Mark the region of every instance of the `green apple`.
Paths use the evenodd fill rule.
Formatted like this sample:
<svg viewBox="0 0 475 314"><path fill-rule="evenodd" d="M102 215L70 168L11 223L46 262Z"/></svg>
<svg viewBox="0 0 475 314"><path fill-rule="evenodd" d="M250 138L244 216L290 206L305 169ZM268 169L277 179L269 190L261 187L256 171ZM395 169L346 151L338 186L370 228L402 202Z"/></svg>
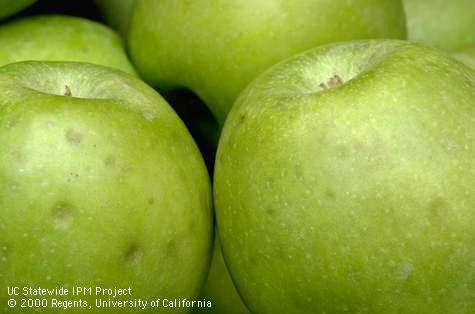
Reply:
<svg viewBox="0 0 475 314"><path fill-rule="evenodd" d="M214 167L214 161L219 133L219 126L206 107L197 97L188 91L184 90L180 90L169 94L164 95L171 105L182 119L187 126L195 140L203 156L209 171L212 175ZM207 280L202 291L201 297L212 302L212 308L198 308L194 313L241 314L247 314L248 311L237 292L231 279L223 259L218 237L215 235L215 240L213 254L210 268Z"/></svg>
<svg viewBox="0 0 475 314"><path fill-rule="evenodd" d="M86 19L68 16L38 16L22 18L0 26L0 66L11 63L30 60L87 62L112 67L130 73L135 72L125 52L121 39L114 31L103 25Z"/></svg>
<svg viewBox="0 0 475 314"><path fill-rule="evenodd" d="M45 288L66 287L71 294L66 300L78 300L71 293L73 286L132 289L131 295L119 300L193 299L198 296L205 279L211 254L212 234L211 192L208 175L200 153L184 125L160 95L141 81L120 71L87 63L39 62L32 61L12 64L0 68L0 209L0 286L39 287ZM95 309L94 295L80 297L93 306L94 313L139 313L138 309ZM191 309L184 307L171 307L146 308L146 313L188 313ZM38 308L44 313L60 313L61 308ZM7 293L1 293L0 304L5 308ZM86 313L85 309L72 309L71 313ZM12 312L23 313L19 305ZM99 299L116 299L107 295Z"/></svg>
<svg viewBox="0 0 475 314"><path fill-rule="evenodd" d="M115 29L125 38L126 36L128 27L133 6L135 0L94 0L104 18L107 23Z"/></svg>
<svg viewBox="0 0 475 314"><path fill-rule="evenodd" d="M470 47L475 45L475 1L471 0L403 0L406 13L408 38L412 41L450 51L458 50Z"/></svg>
<svg viewBox="0 0 475 314"><path fill-rule="evenodd" d="M468 49L454 53L453 56L454 57L460 61L464 63L474 69L475 69L475 45L473 48L469 49Z"/></svg>
<svg viewBox="0 0 475 314"><path fill-rule="evenodd" d="M2 19L14 14L20 11L36 2L38 0L0 0L0 19Z"/></svg>
<svg viewBox="0 0 475 314"><path fill-rule="evenodd" d="M223 258L218 236L215 236L215 241L212 260L207 280L202 292L202 296L204 299L212 301L212 308L199 308L194 313L235 314L249 314L249 311L242 301L241 298L235 288Z"/></svg>
<svg viewBox="0 0 475 314"><path fill-rule="evenodd" d="M252 313L416 313L420 314L475 313L475 71L444 54L403 41L371 40L334 44L314 49L282 62L260 76L240 95L227 120L219 143L216 163L214 189L217 220L224 257L239 291Z"/></svg>
<svg viewBox="0 0 475 314"><path fill-rule="evenodd" d="M161 91L184 87L192 90L207 104L219 122L223 122L236 97L253 78L263 70L289 56L321 44L352 39L375 38L405 38L405 22L404 11L400 0L351 0L345 1L311 0L290 1L286 0L205 0L201 1L181 0L136 0L128 31L128 47L133 62L144 79Z"/></svg>

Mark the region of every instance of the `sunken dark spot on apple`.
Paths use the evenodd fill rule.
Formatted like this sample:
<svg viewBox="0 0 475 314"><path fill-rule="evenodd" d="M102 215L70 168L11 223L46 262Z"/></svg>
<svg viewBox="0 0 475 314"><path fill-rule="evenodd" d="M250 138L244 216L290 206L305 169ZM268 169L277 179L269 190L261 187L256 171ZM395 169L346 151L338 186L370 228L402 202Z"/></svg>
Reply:
<svg viewBox="0 0 475 314"><path fill-rule="evenodd" d="M80 132L76 130L72 129L68 129L66 132L65 136L67 141L71 144L75 145L79 145L82 142L83 138L83 134Z"/></svg>
<svg viewBox="0 0 475 314"><path fill-rule="evenodd" d="M65 85L64 91L63 95L69 97L73 96L72 95L72 93L70 87L67 85Z"/></svg>
<svg viewBox="0 0 475 314"><path fill-rule="evenodd" d="M238 120L239 124L242 124L246 119L247 118L245 114L241 114L240 116L239 114L239 118Z"/></svg>
<svg viewBox="0 0 475 314"><path fill-rule="evenodd" d="M155 201L153 197L149 197L147 201L149 205L153 205L155 202Z"/></svg>
<svg viewBox="0 0 475 314"><path fill-rule="evenodd" d="M267 215L272 217L275 216L276 212L276 210L272 208L268 208L266 211Z"/></svg>
<svg viewBox="0 0 475 314"><path fill-rule="evenodd" d="M14 160L16 160L18 162L24 162L26 159L24 154L19 150L14 150L12 153Z"/></svg>
<svg viewBox="0 0 475 314"><path fill-rule="evenodd" d="M325 193L325 196L330 200L335 200L336 198L336 194L335 192L331 190L327 190Z"/></svg>
<svg viewBox="0 0 475 314"><path fill-rule="evenodd" d="M114 156L107 156L104 160L104 165L107 167L111 168L115 166L116 162L116 160Z"/></svg>
<svg viewBox="0 0 475 314"><path fill-rule="evenodd" d="M335 150L338 157L345 159L352 155L351 154L350 150L347 146L342 144L338 144L337 146L336 144Z"/></svg>
<svg viewBox="0 0 475 314"><path fill-rule="evenodd" d="M60 201L55 204L52 209L52 213L54 220L54 225L55 229L61 230L65 230L71 227L74 220L74 216L75 212L74 208L69 202L65 201Z"/></svg>
<svg viewBox="0 0 475 314"><path fill-rule="evenodd" d="M430 203L428 207L428 213L430 222L434 225L439 225L444 224L444 223L448 217L449 207L448 203L443 199L441 198L437 198L430 202Z"/></svg>
<svg viewBox="0 0 475 314"><path fill-rule="evenodd" d="M176 241L172 239L172 240L169 241L167 245L166 252L167 257L171 258L175 258L177 255L177 248Z"/></svg>
<svg viewBox="0 0 475 314"><path fill-rule="evenodd" d="M126 262L131 263L136 263L140 260L143 255L143 250L135 243L134 243L130 245L127 250L124 257Z"/></svg>

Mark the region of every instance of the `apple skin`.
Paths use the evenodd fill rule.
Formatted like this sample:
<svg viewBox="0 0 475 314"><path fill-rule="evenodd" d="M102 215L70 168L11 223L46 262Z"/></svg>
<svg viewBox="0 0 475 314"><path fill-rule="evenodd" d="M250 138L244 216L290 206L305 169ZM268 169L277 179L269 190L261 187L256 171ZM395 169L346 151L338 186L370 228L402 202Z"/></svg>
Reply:
<svg viewBox="0 0 475 314"><path fill-rule="evenodd" d="M462 62L470 67L475 70L475 45L473 48L464 50L453 54L453 57Z"/></svg>
<svg viewBox="0 0 475 314"><path fill-rule="evenodd" d="M194 142L182 122L164 100L151 88L137 79L120 71L86 63L39 62L23 62L0 67L0 141L2 149L0 157L0 286L40 286L46 288L79 286L132 287L132 298L150 299L163 298L197 298L206 277L211 254L212 232L211 188L205 165ZM189 308L148 308L145 312L189 313ZM117 313L117 309L100 309L93 313ZM63 310L46 308L44 313L57 313ZM6 305L6 294L0 294L0 302ZM123 313L137 313L137 309L123 309ZM95 296L81 298L93 303ZM84 309L75 309L71 313L84 313ZM21 308L14 308L12 313L23 312Z"/></svg>
<svg viewBox="0 0 475 314"><path fill-rule="evenodd" d="M445 0L403 0L404 6L406 12L408 39L415 42L445 50L454 51L464 49L475 45L475 1L471 0L453 0L449 1Z"/></svg>
<svg viewBox="0 0 475 314"><path fill-rule="evenodd" d="M250 314L250 313L238 293L231 278L222 255L222 251L219 242L219 238L216 234L211 264L206 283L202 291L201 297L212 302L212 308L201 308L194 311L195 314L201 313L214 314Z"/></svg>
<svg viewBox="0 0 475 314"><path fill-rule="evenodd" d="M348 42L314 49L280 63L260 76L240 95L227 120L218 146L214 183L215 207L220 238L226 263L240 293L252 313L397 313L440 314L444 313L471 314L475 312L474 286L475 234L475 71L441 53L406 42L381 40Z"/></svg>
<svg viewBox="0 0 475 314"><path fill-rule="evenodd" d="M95 0L95 2L106 22L109 25L120 33L123 38L126 38L128 28L129 24L130 18L135 0Z"/></svg>
<svg viewBox="0 0 475 314"><path fill-rule="evenodd" d="M11 63L30 60L47 61L71 61L92 63L116 68L128 73L134 74L135 72L125 52L123 43L118 35L108 27L93 21L77 17L56 15L47 15L22 18L0 26L0 66Z"/></svg>
<svg viewBox="0 0 475 314"><path fill-rule="evenodd" d="M218 124L205 105L198 97L186 90L178 90L172 93L163 95L165 98L175 110L190 131L201 152L211 176L213 174L214 166L214 161L220 129ZM215 237L213 253L210 268L206 282L202 290L201 298L212 301L212 308L197 308L193 313L240 314L249 314L247 310L235 288L223 259L217 235L217 231L215 231Z"/></svg>
<svg viewBox="0 0 475 314"><path fill-rule="evenodd" d="M205 102L218 120L222 124L236 97L258 74L272 65L294 54L325 43L354 39L375 38L405 38L405 18L401 0L351 0L347 1L311 0L290 1L286 0L208 0L200 1L150 0L136 0L130 23L128 37L128 46L132 60L138 71L145 80L160 91L184 87L192 90Z"/></svg>
<svg viewBox="0 0 475 314"><path fill-rule="evenodd" d="M2 19L10 16L20 11L36 2L38 0L0 0L0 19Z"/></svg>

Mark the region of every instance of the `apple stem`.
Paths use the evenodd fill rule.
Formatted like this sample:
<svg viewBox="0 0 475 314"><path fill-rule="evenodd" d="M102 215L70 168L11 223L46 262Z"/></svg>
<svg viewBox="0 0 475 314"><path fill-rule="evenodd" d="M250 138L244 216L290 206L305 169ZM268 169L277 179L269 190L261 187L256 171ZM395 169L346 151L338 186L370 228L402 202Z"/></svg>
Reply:
<svg viewBox="0 0 475 314"><path fill-rule="evenodd" d="M67 85L65 85L64 96L68 96L68 97L72 96L71 90L69 86Z"/></svg>
<svg viewBox="0 0 475 314"><path fill-rule="evenodd" d="M320 83L319 86L323 89L325 90L337 87L343 84L344 83L342 79L339 75L336 74L330 78L326 83L324 82Z"/></svg>

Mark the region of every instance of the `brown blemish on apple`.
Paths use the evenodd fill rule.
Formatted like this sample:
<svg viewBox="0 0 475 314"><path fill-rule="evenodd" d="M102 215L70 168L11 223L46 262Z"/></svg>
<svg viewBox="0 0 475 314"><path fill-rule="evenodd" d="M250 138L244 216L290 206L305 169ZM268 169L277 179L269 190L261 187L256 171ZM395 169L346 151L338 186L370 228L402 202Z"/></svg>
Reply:
<svg viewBox="0 0 475 314"><path fill-rule="evenodd" d="M142 250L137 244L133 243L134 244L130 245L126 252L125 257L126 262L133 263L138 262L143 255L143 251Z"/></svg>
<svg viewBox="0 0 475 314"><path fill-rule="evenodd" d="M70 87L67 85L65 85L64 91L63 95L69 97L73 96L72 95Z"/></svg>
<svg viewBox="0 0 475 314"><path fill-rule="evenodd" d="M55 229L64 230L68 229L72 224L74 219L74 213L75 211L72 205L65 201L60 201L53 206L52 210L52 214L54 218L54 225Z"/></svg>
<svg viewBox="0 0 475 314"><path fill-rule="evenodd" d="M275 215L276 211L276 210L272 208L268 208L266 211L267 215L271 216L271 217Z"/></svg>
<svg viewBox="0 0 475 314"><path fill-rule="evenodd" d="M169 241L167 245L166 252L167 256L171 258L175 258L177 256L177 252L176 241L172 239L172 240Z"/></svg>
<svg viewBox="0 0 475 314"><path fill-rule="evenodd" d="M246 119L246 115L245 114L241 114L239 117L239 124L242 124Z"/></svg>
<svg viewBox="0 0 475 314"><path fill-rule="evenodd" d="M24 162L26 160L25 155L21 152L23 151L18 150L14 150L12 153L13 158L17 161L20 162Z"/></svg>
<svg viewBox="0 0 475 314"><path fill-rule="evenodd" d="M449 209L447 208L449 207L447 202L441 198L436 198L429 204L428 209L428 213L430 222L434 225L439 225L443 224L446 220L448 216Z"/></svg>
<svg viewBox="0 0 475 314"><path fill-rule="evenodd" d="M325 193L325 195L328 199L333 200L337 199L336 198L336 195L334 191L330 190L327 190Z"/></svg>
<svg viewBox="0 0 475 314"><path fill-rule="evenodd" d="M106 167L110 167L111 168L115 166L116 162L116 160L114 156L109 156L104 159L104 164Z"/></svg>
<svg viewBox="0 0 475 314"><path fill-rule="evenodd" d="M83 136L79 131L71 129L68 129L65 135L66 138L68 142L75 145L79 145L82 141L83 140Z"/></svg>
<svg viewBox="0 0 475 314"><path fill-rule="evenodd" d="M150 197L147 201L149 205L153 205L155 202L154 198L152 197Z"/></svg>

